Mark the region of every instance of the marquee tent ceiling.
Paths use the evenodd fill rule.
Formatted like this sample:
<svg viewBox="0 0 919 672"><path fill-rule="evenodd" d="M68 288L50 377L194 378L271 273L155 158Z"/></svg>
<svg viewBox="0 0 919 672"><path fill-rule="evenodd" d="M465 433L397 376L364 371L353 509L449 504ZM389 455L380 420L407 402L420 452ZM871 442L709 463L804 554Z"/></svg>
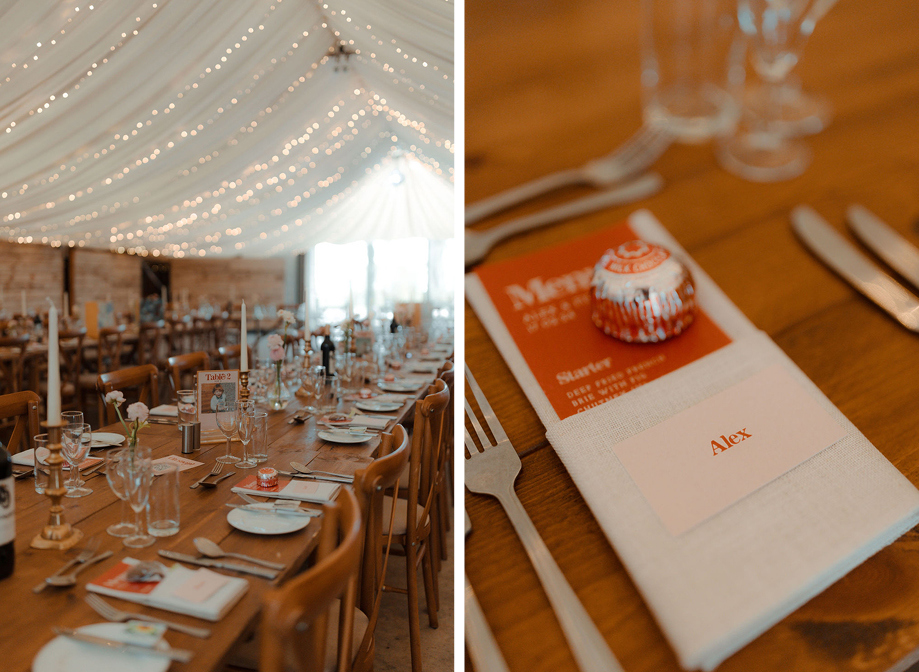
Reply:
<svg viewBox="0 0 919 672"><path fill-rule="evenodd" d="M453 0L207 0L17 0L0 7L0 238L16 241L105 248L145 255L174 257L259 256L299 252L317 243L416 236L443 238L452 236L453 162ZM332 55L342 46L351 56Z"/></svg>

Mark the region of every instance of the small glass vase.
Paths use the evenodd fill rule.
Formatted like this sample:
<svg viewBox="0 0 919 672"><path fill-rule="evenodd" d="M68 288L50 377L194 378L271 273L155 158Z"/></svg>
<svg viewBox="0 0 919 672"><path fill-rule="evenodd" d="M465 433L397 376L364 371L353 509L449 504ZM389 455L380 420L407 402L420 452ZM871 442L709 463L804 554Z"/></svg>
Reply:
<svg viewBox="0 0 919 672"><path fill-rule="evenodd" d="M282 379L280 367L274 366L272 374L272 379L269 385L267 397L268 405L274 410L284 410L293 396Z"/></svg>

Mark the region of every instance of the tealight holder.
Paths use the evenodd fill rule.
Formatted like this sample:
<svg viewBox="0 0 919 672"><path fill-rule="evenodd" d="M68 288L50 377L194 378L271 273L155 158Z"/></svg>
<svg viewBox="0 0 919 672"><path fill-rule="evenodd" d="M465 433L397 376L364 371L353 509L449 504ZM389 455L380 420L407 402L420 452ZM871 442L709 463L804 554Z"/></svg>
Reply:
<svg viewBox="0 0 919 672"><path fill-rule="evenodd" d="M50 454L46 461L49 471L48 485L44 488L44 493L51 501L51 505L48 523L43 528L41 532L33 538L30 545L34 548L66 550L77 544L84 537L83 532L73 527L64 520L63 508L61 501L66 493L66 488L63 484L62 467L63 463L61 439L63 424L52 425L46 422L41 423L48 435L48 448ZM40 468L36 462L35 468Z"/></svg>
<svg viewBox="0 0 919 672"><path fill-rule="evenodd" d="M239 376L240 389L239 390L239 397L240 401L249 401L249 390L248 388L249 372L248 370L245 371L240 371Z"/></svg>

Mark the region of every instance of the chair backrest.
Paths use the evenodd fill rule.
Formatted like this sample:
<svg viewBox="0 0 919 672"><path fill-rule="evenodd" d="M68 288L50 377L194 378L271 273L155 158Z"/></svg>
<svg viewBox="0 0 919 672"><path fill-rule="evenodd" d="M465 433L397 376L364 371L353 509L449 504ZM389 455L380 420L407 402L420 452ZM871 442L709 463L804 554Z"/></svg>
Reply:
<svg viewBox="0 0 919 672"><path fill-rule="evenodd" d="M437 373L437 377L442 377L442 374L448 371L452 371L454 368L454 362L448 358L438 370Z"/></svg>
<svg viewBox="0 0 919 672"><path fill-rule="evenodd" d="M420 537L424 521L428 518L434 500L437 471L443 460L444 443L443 438L445 412L450 400L450 392L445 381L437 378L433 385L429 386L427 395L415 404L415 409L410 462L408 492L407 523L408 544ZM416 513L419 502L424 507L421 514Z"/></svg>
<svg viewBox="0 0 919 672"><path fill-rule="evenodd" d="M167 366L170 376L170 380L174 391L182 389L189 389L182 386L182 379L184 374L189 373L194 374L201 370L208 370L210 367L210 359L208 354L203 351L171 356L167 361Z"/></svg>
<svg viewBox="0 0 919 672"><path fill-rule="evenodd" d="M140 323L139 332L139 336L137 350L139 364L150 363L156 365L159 360L163 329L165 329L165 322L161 320L160 321Z"/></svg>
<svg viewBox="0 0 919 672"><path fill-rule="evenodd" d="M9 356L0 356L0 393L7 394L20 391L22 387L22 378L27 347L30 340L28 335L11 337L0 337L0 348L9 349Z"/></svg>
<svg viewBox="0 0 919 672"><path fill-rule="evenodd" d="M452 367L442 372L439 376L446 384L450 394L450 399L444 417L444 423L443 439L445 447L444 453L442 457L444 461L452 459L454 442L454 369ZM441 465L441 477L443 474L443 465Z"/></svg>
<svg viewBox="0 0 919 672"><path fill-rule="evenodd" d="M241 344L220 346L217 350L220 357L222 369L227 370L238 368L241 357ZM252 357L252 348L247 346L248 358L250 369L254 364ZM232 366L235 362L236 366Z"/></svg>
<svg viewBox="0 0 919 672"><path fill-rule="evenodd" d="M59 332L60 361L62 369L61 380L70 382L74 387L74 395L79 394L79 380L82 372L83 356L83 344L87 331L85 327L75 330L63 330Z"/></svg>
<svg viewBox="0 0 919 672"><path fill-rule="evenodd" d="M259 672L282 672L291 653L296 670L320 672L324 665L330 607L336 598L342 597L340 610L338 672L344 672L350 668L357 573L360 565L363 527L359 504L355 493L349 488L342 488L336 502L324 506L322 527L315 565L278 588L263 595Z"/></svg>
<svg viewBox="0 0 919 672"><path fill-rule="evenodd" d="M12 454L33 447L33 437L41 433L39 422L39 410L40 398L34 391L24 391L0 396L0 419L6 419L15 418L12 432L6 449Z"/></svg>
<svg viewBox="0 0 919 672"><path fill-rule="evenodd" d="M396 425L390 433L381 433L380 456L367 466L354 474L354 486L360 501L366 529L361 577L360 608L371 621L366 633L371 636L379 609L379 598L384 572L383 536L388 533L390 520L383 520L383 504L386 491L396 485L410 457L410 441L408 433L402 425Z"/></svg>
<svg viewBox="0 0 919 672"><path fill-rule="evenodd" d="M120 325L116 327L100 329L98 338L97 357L97 371L101 374L110 371L114 371L120 369L124 333L126 329L125 325Z"/></svg>
<svg viewBox="0 0 919 672"><path fill-rule="evenodd" d="M136 401L144 402L151 409L159 404L159 396L158 375L156 367L151 364L145 364L102 374L98 376L96 386L102 400L109 391L118 390L122 391L139 388ZM105 405L106 424L112 424L117 421L117 415L112 405Z"/></svg>

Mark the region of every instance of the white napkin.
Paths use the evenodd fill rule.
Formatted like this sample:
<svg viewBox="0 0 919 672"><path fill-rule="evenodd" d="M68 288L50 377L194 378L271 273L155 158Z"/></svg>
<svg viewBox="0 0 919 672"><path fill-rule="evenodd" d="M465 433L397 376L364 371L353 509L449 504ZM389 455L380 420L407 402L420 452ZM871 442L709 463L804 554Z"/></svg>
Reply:
<svg viewBox="0 0 919 672"><path fill-rule="evenodd" d="M392 417L385 417L371 416L361 413L356 413L351 420L346 426L351 427L358 426L382 429L386 427L393 419Z"/></svg>
<svg viewBox="0 0 919 672"><path fill-rule="evenodd" d="M710 670L839 578L919 522L919 492L871 444L770 339L751 324L648 212L635 213L629 222L642 239L663 244L691 266L700 304L734 341L728 346L615 399L561 421L536 382L480 284L470 275L466 293L546 426L548 438L657 619L684 668ZM844 439L684 534L674 537L665 528L613 452L614 445L778 362L848 431Z"/></svg>
<svg viewBox="0 0 919 672"><path fill-rule="evenodd" d="M24 450L12 455L11 458L12 463L17 465L34 467L35 462L34 449L30 449Z"/></svg>
<svg viewBox="0 0 919 672"><path fill-rule="evenodd" d="M157 416L178 417L178 409L176 405L168 405L164 404L155 407L150 410L150 415Z"/></svg>

